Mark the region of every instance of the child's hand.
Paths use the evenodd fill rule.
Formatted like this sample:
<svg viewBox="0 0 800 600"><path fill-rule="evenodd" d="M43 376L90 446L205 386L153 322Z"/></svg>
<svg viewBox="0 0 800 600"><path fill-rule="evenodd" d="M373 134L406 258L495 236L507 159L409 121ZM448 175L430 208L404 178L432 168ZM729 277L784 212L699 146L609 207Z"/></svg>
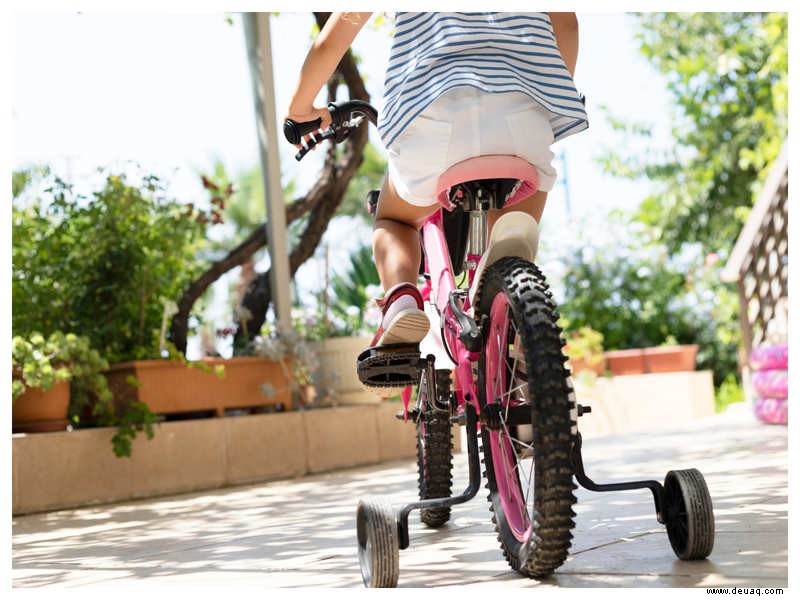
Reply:
<svg viewBox="0 0 800 600"><path fill-rule="evenodd" d="M333 122L330 113L327 107L319 107L321 108L312 107L304 109L294 109L290 106L289 113L283 120L290 119L297 123L304 123L314 121L317 119L322 119L319 128L310 134L306 135L303 139L307 142L312 134L325 130ZM298 149L302 148L302 144L295 144ZM312 149L316 150L316 146Z"/></svg>

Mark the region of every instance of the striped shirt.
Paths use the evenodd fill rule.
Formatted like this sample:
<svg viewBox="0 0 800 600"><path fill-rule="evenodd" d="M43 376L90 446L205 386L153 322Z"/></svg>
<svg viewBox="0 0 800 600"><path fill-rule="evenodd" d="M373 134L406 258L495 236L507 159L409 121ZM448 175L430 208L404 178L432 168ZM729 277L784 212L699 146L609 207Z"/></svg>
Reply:
<svg viewBox="0 0 800 600"><path fill-rule="evenodd" d="M384 92L384 104L378 128L384 145L388 148L402 132L424 109L445 92L463 86L473 87L488 93L522 92L544 107L549 114L555 141L589 127L583 104L558 49L551 22L547 13L420 13L400 12L396 14L394 37L386 73Z"/></svg>

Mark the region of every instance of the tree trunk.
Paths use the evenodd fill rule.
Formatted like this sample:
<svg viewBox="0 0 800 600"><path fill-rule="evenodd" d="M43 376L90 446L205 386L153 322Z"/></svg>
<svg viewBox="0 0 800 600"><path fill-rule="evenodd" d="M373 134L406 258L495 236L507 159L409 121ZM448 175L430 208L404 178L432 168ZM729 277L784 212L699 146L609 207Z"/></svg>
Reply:
<svg viewBox="0 0 800 600"><path fill-rule="evenodd" d="M290 275L294 276L301 265L313 255L331 220L343 199L350 181L357 171L363 159L363 151L368 139L368 131L365 126L350 135L345 145L345 151L337 161L335 147L329 148L321 176L314 188L307 196L311 208L306 226L298 242L289 257ZM269 271L259 275L252 283L242 302L250 317L236 333L234 341L235 352L245 347L248 341L258 334L265 321L267 312L271 303L270 275ZM336 69L349 89L351 99L370 100L351 54L349 50ZM335 75L329 85L329 98L335 98L338 82ZM327 13L322 20L317 13L318 22L321 28L327 18Z"/></svg>
<svg viewBox="0 0 800 600"><path fill-rule="evenodd" d="M331 219L342 200L348 185L363 160L363 150L369 136L365 126L352 134L345 143L345 151L337 162L335 149L330 147L320 178L306 196L294 200L286 209L287 225L310 213L307 225L297 245L290 254L290 273L293 277L301 264L312 256ZM214 282L231 269L241 265L267 244L266 222L257 228L224 258L215 262L187 288L178 303L178 311L172 318L169 338L179 351L185 354L187 345L188 323L192 308L197 300ZM262 274L253 281L244 298L243 305L253 316L246 324L246 337L243 329L237 331L234 347L238 347L257 334L264 322L271 300L268 272ZM337 71L329 84L329 96L334 97L340 76L348 87L351 99L370 100L352 54L348 51L338 66ZM314 13L321 30L331 13Z"/></svg>

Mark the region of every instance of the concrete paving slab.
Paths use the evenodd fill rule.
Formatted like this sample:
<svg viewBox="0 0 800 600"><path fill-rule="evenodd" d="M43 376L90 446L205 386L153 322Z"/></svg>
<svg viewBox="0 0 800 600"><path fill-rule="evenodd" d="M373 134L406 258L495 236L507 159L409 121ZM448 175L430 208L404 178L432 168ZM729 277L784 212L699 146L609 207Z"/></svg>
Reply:
<svg viewBox="0 0 800 600"><path fill-rule="evenodd" d="M491 524L485 490L470 502L453 508L451 521L439 531L425 528L413 512L410 523L411 547L400 552L400 587L497 586L509 588L788 586L787 428L757 424L743 404L723 413L678 429L591 439L583 443L586 472L597 482L650 478L662 481L667 470L694 467L704 472L714 502L717 532L714 551L708 560L687 563L674 558L665 531L656 520L651 493L645 490L601 494L578 489L573 547L567 562L552 576L540 581L525 578L508 569ZM404 460L296 479L94 507L14 517L12 543L12 584L15 588L60 589L130 586L254 586L258 588L362 588L355 541L355 509L359 498L381 494L397 507L416 497L416 462ZM461 492L467 485L466 454L455 456L454 491Z"/></svg>

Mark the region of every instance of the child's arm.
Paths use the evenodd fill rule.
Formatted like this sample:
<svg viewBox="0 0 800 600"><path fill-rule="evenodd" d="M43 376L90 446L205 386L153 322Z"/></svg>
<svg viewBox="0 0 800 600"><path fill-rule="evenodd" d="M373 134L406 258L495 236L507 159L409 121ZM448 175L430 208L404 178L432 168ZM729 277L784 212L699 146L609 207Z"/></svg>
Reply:
<svg viewBox="0 0 800 600"><path fill-rule="evenodd" d="M571 75L574 76L578 53L578 22L575 13L553 13L549 13L555 36L558 47L567 68Z"/></svg>
<svg viewBox="0 0 800 600"><path fill-rule="evenodd" d="M327 108L315 108L313 104L316 96L334 72L338 64L363 26L367 23L372 13L334 13L330 17L310 48L302 68L299 80L291 100L287 117L297 122L307 122L322 118L320 129L325 129L331 122L330 114Z"/></svg>

